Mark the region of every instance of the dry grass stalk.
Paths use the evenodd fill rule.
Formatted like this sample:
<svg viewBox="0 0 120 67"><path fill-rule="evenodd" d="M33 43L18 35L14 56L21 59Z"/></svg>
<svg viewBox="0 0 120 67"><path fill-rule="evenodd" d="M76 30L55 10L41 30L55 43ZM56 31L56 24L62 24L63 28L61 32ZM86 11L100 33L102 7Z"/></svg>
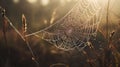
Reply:
<svg viewBox="0 0 120 67"><path fill-rule="evenodd" d="M26 36L27 28L26 18L24 14L22 14L22 34L24 38L25 43L26 43L28 48L30 51L32 55L32 58L31 59L36 63L37 67L39 67L39 63L37 61L32 49L31 48L29 43L26 37L24 36Z"/></svg>
<svg viewBox="0 0 120 67"><path fill-rule="evenodd" d="M56 15L57 7L53 12L50 20L50 24L53 24L57 16Z"/></svg>
<svg viewBox="0 0 120 67"><path fill-rule="evenodd" d="M25 36L27 31L27 27L26 18L24 14L22 14L22 33L25 38Z"/></svg>
<svg viewBox="0 0 120 67"><path fill-rule="evenodd" d="M2 12L3 20L3 33L5 41L6 46L7 44L7 38L6 34L8 23L5 17L5 10L3 8Z"/></svg>

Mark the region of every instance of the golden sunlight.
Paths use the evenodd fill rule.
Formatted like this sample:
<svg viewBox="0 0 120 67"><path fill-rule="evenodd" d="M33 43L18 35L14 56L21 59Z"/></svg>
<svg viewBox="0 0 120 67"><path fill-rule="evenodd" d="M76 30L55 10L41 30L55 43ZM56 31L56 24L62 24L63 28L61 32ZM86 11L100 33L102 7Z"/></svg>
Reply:
<svg viewBox="0 0 120 67"><path fill-rule="evenodd" d="M36 0L26 0L30 3L36 3L38 1Z"/></svg>
<svg viewBox="0 0 120 67"><path fill-rule="evenodd" d="M41 4L44 6L48 5L49 1L50 0L41 0Z"/></svg>

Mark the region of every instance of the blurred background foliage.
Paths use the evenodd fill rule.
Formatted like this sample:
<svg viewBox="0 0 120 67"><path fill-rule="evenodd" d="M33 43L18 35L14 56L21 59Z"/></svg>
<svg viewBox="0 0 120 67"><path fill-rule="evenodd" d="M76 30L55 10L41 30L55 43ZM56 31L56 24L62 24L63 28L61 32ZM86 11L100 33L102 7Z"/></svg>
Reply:
<svg viewBox="0 0 120 67"><path fill-rule="evenodd" d="M56 48L51 44L43 40L36 36L32 36L28 38L28 40L30 43L30 45L36 57L36 58L40 65L40 67L48 67L56 65L56 67L81 67L119 67L120 65L120 19L120 6L119 8L120 1L118 0L115 1L114 0L110 6L110 13L109 17L110 22L109 27L109 37L110 35L109 42L106 38L106 31L107 31L105 22L106 22L105 16L104 14L103 19L100 25L98 34L96 38L91 38L91 45L90 45L87 47L81 52L75 50L73 51L66 51L60 50ZM51 24L63 17L75 4L78 1L74 0L0 0L0 6L1 6L6 9L6 14L13 23L17 29L21 32L22 20L22 15L23 13L26 17L27 22L28 26L28 33L36 32L37 31L49 26ZM31 57L32 57L30 52L28 48L25 43L15 31L9 26L7 28L7 32L6 34L8 43L6 46L4 39L2 31L3 20L1 16L0 17L0 67L36 67L36 65L34 61L33 61Z"/></svg>

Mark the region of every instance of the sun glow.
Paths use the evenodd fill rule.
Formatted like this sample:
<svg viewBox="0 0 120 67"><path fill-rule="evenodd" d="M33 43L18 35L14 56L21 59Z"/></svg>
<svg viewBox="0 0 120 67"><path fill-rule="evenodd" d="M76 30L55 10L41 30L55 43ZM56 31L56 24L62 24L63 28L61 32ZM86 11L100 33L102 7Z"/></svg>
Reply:
<svg viewBox="0 0 120 67"><path fill-rule="evenodd" d="M36 0L26 0L30 3L36 3L38 1Z"/></svg>
<svg viewBox="0 0 120 67"><path fill-rule="evenodd" d="M48 5L49 1L50 0L41 0L41 4L44 6Z"/></svg>

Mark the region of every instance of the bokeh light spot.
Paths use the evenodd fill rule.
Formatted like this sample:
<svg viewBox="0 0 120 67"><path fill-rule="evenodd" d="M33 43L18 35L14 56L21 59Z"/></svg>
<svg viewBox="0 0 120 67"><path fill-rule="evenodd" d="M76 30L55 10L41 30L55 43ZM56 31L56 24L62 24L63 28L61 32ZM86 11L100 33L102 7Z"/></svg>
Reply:
<svg viewBox="0 0 120 67"><path fill-rule="evenodd" d="M19 3L19 0L13 0L14 3Z"/></svg>
<svg viewBox="0 0 120 67"><path fill-rule="evenodd" d="M38 1L36 0L26 0L30 3L36 3Z"/></svg>
<svg viewBox="0 0 120 67"><path fill-rule="evenodd" d="M50 0L41 0L41 4L44 6L48 5L49 1Z"/></svg>

